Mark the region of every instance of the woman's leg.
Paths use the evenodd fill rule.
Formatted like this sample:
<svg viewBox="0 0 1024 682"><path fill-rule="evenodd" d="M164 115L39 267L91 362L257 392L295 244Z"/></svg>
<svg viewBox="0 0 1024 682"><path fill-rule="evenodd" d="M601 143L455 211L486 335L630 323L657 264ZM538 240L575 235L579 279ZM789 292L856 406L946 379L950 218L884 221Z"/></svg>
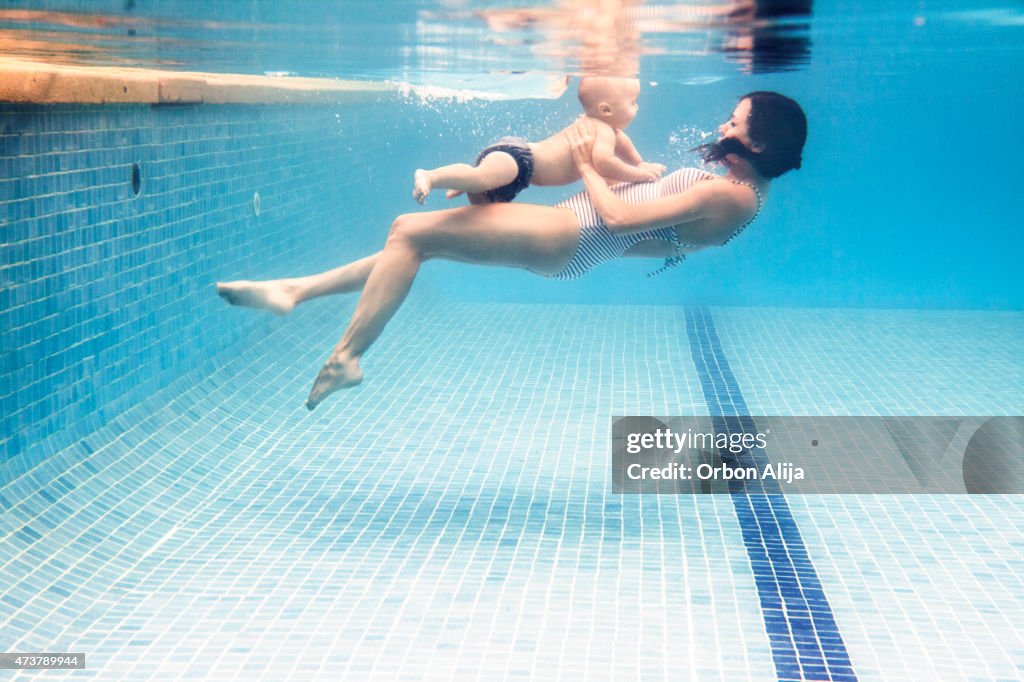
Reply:
<svg viewBox="0 0 1024 682"><path fill-rule="evenodd" d="M231 304L266 310L282 315L287 314L299 303L322 296L358 291L363 287L381 252L322 273L304 277L262 281L239 280L231 282L217 283L218 294Z"/></svg>
<svg viewBox="0 0 1024 682"><path fill-rule="evenodd" d="M425 202L426 198L434 188L450 189L449 197L465 192L472 194L478 194L507 185L515 180L519 173L519 167L514 158L506 152L496 151L488 154L475 166L459 163L445 166L430 170L415 170L413 197L421 204Z"/></svg>
<svg viewBox="0 0 1024 682"><path fill-rule="evenodd" d="M307 401L307 407L312 410L329 394L339 389L359 383L363 377L358 362L403 302L423 261L434 257L479 264L517 267L543 274L553 274L561 270L573 255L579 238L579 230L575 216L570 210L517 204L490 204L436 212L401 216L394 223L385 248L379 253L347 329L318 375Z"/></svg>

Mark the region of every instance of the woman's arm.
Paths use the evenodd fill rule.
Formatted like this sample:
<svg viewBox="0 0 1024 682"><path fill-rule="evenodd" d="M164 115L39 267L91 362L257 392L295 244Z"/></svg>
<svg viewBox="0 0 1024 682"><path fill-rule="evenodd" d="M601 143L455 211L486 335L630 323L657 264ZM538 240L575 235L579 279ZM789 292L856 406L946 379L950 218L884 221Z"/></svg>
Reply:
<svg viewBox="0 0 1024 682"><path fill-rule="evenodd" d="M627 203L612 192L607 183L590 162L594 136L585 119L569 130L567 134L576 164L594 206L610 231L627 234L670 226L678 226L680 236L690 243L711 245L722 243L746 217L746 211L734 200L731 184L724 181L711 181L699 183L685 192L638 204Z"/></svg>

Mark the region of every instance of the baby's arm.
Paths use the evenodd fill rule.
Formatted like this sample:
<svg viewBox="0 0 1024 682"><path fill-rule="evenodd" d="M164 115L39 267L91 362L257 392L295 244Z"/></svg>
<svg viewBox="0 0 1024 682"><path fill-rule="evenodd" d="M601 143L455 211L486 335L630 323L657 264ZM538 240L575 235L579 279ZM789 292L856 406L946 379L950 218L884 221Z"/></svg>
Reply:
<svg viewBox="0 0 1024 682"><path fill-rule="evenodd" d="M660 177L666 169L664 165L660 164L644 162L641 156L626 133L620 130L616 130L616 142L615 153L617 157L632 165L642 169L650 170L656 173L656 177Z"/></svg>
<svg viewBox="0 0 1024 682"><path fill-rule="evenodd" d="M633 166L637 166L643 162L642 158L629 137L622 130L616 130L616 137L615 154L621 159Z"/></svg>
<svg viewBox="0 0 1024 682"><path fill-rule="evenodd" d="M599 121L595 121L596 138L592 152L592 164L599 174L609 180L627 182L638 182L658 179L661 175L654 164L633 165L616 154L619 150L619 137L622 133ZM637 160L640 157L630 141L628 145Z"/></svg>

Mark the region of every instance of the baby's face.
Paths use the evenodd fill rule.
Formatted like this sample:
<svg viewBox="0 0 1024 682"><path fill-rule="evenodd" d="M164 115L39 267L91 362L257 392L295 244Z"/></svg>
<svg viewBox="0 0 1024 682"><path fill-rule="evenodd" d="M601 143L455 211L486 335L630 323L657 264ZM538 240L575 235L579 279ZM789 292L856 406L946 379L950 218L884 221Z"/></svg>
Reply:
<svg viewBox="0 0 1024 682"><path fill-rule="evenodd" d="M624 129L631 123L638 113L638 98L640 91L640 84L638 80L632 79L617 79L605 100L610 109L609 113L604 119L608 124L617 129Z"/></svg>
<svg viewBox="0 0 1024 682"><path fill-rule="evenodd" d="M640 91L640 84L638 80L626 78L591 78L585 88L581 84L581 100L587 113L617 129L624 129L632 122L638 111L637 99Z"/></svg>

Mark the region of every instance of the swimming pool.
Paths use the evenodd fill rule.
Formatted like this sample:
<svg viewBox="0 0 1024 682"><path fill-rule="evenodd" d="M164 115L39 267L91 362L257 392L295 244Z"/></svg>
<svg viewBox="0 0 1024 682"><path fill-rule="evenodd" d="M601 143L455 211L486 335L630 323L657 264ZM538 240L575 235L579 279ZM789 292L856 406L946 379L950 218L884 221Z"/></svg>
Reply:
<svg viewBox="0 0 1024 682"><path fill-rule="evenodd" d="M644 261L610 263L578 282L553 282L518 272L432 262L364 365L368 381L307 414L301 400L356 304L350 296L318 301L281 318L228 307L213 293L213 281L315 272L378 249L396 212L419 209L409 196L413 168L467 157L500 134L540 135L576 116L573 94L549 100L512 69L547 75L564 66L529 29L498 33L450 4L394 3L356 14L252 2L244 18L186 1L126 10L124 3L37 3L41 9L143 19L131 25L4 16L8 30L58 33L37 56L58 60L52 42L99 45L78 60L229 72L392 80L514 92L511 100L429 98L384 90L346 104L0 104L3 317L0 649L10 652L84 652L87 667L64 675L102 679L653 679L1014 680L1024 676L1024 507L1018 494L618 495L611 488L611 424L621 415L946 417L1021 415L1024 289L1014 267L1023 246L1007 188L1020 178L1021 136L1007 117L1020 108L1021 14L1014 5L866 8L818 3L809 27L809 60L788 71L748 75L711 45L716 32L642 30L643 54L641 113L629 131L644 155L672 166L694 163L688 153L746 91L774 88L798 99L808 112L811 133L803 169L778 180L759 220L728 248L693 255L683 266L652 280ZM521 200L550 204L568 190L530 188ZM17 680L59 676L58 671L21 671Z"/></svg>

